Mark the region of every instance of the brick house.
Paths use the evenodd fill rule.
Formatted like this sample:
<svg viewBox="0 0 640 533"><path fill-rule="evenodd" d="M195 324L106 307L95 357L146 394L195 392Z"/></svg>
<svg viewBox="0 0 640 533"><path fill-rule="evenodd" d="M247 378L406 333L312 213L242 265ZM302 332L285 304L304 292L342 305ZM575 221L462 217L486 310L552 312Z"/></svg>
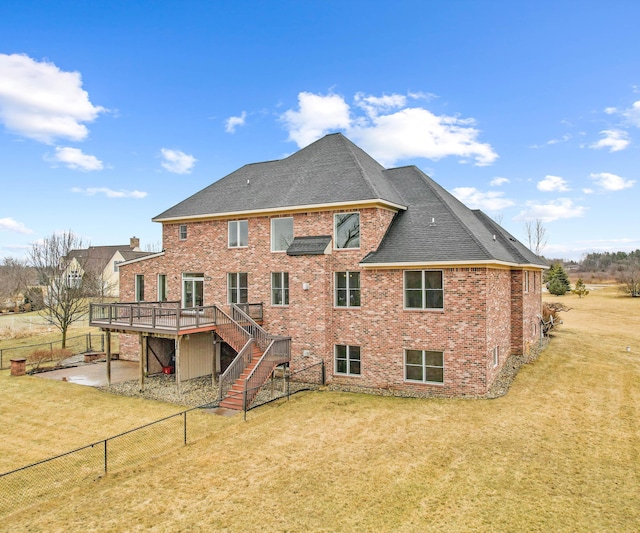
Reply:
<svg viewBox="0 0 640 533"><path fill-rule="evenodd" d="M542 260L481 211L469 209L415 166L386 169L341 134L330 134L284 159L246 165L153 218L163 227L163 253L120 264L121 301L142 302L178 301L182 310L210 306L223 309L232 304L261 304L261 327L271 335L290 337L289 365L292 370L319 360L324 361L328 386L374 392L384 390L408 396L459 396L485 394L510 355L527 352L540 338ZM200 342L198 354L191 349L192 363L180 362L183 378L224 371L219 346L227 341L214 325ZM134 337L121 336L121 357L146 357L139 344L154 333L153 329ZM190 335L178 332L170 338L175 345Z"/></svg>

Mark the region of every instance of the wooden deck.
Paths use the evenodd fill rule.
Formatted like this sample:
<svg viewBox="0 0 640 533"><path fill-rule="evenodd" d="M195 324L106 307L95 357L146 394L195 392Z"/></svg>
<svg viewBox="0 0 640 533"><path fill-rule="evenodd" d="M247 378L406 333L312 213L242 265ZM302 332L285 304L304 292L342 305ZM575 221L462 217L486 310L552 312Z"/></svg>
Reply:
<svg viewBox="0 0 640 533"><path fill-rule="evenodd" d="M189 308L181 308L178 302L136 302L134 303L119 303L91 304L89 322L91 326L114 331L149 332L149 333L182 335L194 332L214 330L219 326L229 323L229 316L216 306L205 306ZM262 321L262 304L245 304L248 311L255 315L257 320Z"/></svg>

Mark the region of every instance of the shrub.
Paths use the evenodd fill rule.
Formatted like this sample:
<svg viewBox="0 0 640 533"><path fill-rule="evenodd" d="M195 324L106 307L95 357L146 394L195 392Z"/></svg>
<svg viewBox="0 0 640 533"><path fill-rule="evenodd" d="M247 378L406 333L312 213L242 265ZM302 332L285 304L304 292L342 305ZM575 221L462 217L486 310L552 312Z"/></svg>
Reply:
<svg viewBox="0 0 640 533"><path fill-rule="evenodd" d="M57 365L64 359L69 357L73 354L70 350L57 348L52 350L42 349L33 351L27 358L27 364L31 365L32 370L38 370L44 362L52 362Z"/></svg>

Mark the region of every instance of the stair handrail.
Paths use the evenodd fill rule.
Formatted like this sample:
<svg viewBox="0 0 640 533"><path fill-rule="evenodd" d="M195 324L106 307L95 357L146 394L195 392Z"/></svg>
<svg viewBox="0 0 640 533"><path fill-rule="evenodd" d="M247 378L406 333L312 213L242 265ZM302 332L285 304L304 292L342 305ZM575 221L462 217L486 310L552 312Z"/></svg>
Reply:
<svg viewBox="0 0 640 533"><path fill-rule="evenodd" d="M245 312L235 304L230 304L231 314L231 318L238 323L241 324L246 322L249 333L253 336L256 341L256 344L259 348L262 351L266 350L271 340L272 336L251 318L248 313Z"/></svg>
<svg viewBox="0 0 640 533"><path fill-rule="evenodd" d="M235 382L250 362L252 358L252 346L254 342L254 338L249 338L249 339L244 346L238 353L226 370L219 377L218 401L221 401L227 394Z"/></svg>
<svg viewBox="0 0 640 533"><path fill-rule="evenodd" d="M234 319L217 306L215 306L215 323L218 327L218 333L223 339L235 349L237 350L236 346L240 345L244 346L249 339L254 337L253 335ZM232 345L228 338L226 340L223 335L220 335L224 331L222 331L219 326L229 324L233 326L234 332L239 338L232 339L238 341L237 345ZM218 319L218 315L221 315L222 320Z"/></svg>
<svg viewBox="0 0 640 533"><path fill-rule="evenodd" d="M243 404L243 410L247 410L249 406L257 394L259 388L264 385L275 367L291 360L291 337L271 336L270 343L257 363L245 380L244 387Z"/></svg>

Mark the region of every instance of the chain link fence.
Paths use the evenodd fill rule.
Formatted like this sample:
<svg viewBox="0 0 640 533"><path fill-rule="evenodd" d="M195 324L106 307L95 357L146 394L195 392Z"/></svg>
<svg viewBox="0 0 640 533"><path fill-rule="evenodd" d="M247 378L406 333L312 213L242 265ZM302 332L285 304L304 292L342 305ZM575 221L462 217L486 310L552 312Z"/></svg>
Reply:
<svg viewBox="0 0 640 533"><path fill-rule="evenodd" d="M218 401L204 405L195 407L88 445L24 467L0 474L0 518L26 505L37 503L82 487L87 487L106 474L121 471L143 464L151 464L155 460L178 448L211 435L214 427L206 423L205 411L219 407ZM284 367L277 368L270 379L261 387L250 409L304 390L316 390L324 384L324 364L320 362L294 372Z"/></svg>
<svg viewBox="0 0 640 533"><path fill-rule="evenodd" d="M54 360L53 354L62 349L62 340L57 341L6 348L0 349L0 369L5 369L10 367L10 359L25 358L29 360L30 356L36 352L48 351L51 355L48 361ZM72 355L95 351L99 352L103 352L105 348L104 334L94 334L91 333L82 335L66 338L66 349ZM47 358L40 358L40 362L47 362Z"/></svg>

